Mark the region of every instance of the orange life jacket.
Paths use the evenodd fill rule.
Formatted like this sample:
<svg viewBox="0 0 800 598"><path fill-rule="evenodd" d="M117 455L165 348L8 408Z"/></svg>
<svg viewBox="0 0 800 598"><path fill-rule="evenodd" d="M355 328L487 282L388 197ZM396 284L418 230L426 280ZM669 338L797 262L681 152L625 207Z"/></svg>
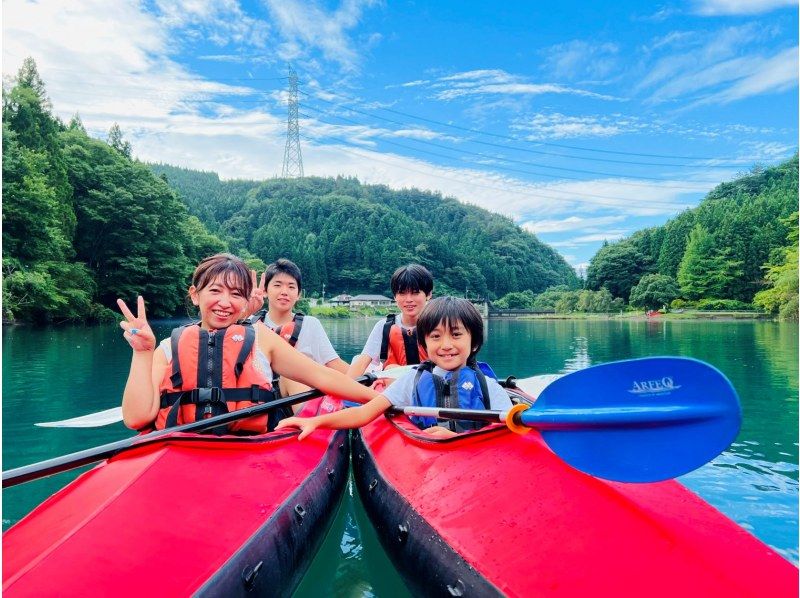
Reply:
<svg viewBox="0 0 800 598"><path fill-rule="evenodd" d="M301 331L304 317L304 313L296 312L293 317L292 321L284 325L278 326L273 331L293 347L295 347ZM265 313L264 319L266 319L266 315Z"/></svg>
<svg viewBox="0 0 800 598"><path fill-rule="evenodd" d="M416 328L406 329L396 323L396 314L389 314L384 325L381 347L380 359L385 365L413 365L418 364L427 359L427 352L417 341Z"/></svg>
<svg viewBox="0 0 800 598"><path fill-rule="evenodd" d="M162 429L245 408L274 399L271 382L266 375L254 366L255 344L255 330L249 323L240 323L215 331L206 331L196 323L176 328L171 332L172 362L160 385L161 403L155 424L156 429ZM234 422L228 425L227 432L249 432L262 433L267 431L268 418L266 414ZM215 428L216 433L225 433L225 427Z"/></svg>

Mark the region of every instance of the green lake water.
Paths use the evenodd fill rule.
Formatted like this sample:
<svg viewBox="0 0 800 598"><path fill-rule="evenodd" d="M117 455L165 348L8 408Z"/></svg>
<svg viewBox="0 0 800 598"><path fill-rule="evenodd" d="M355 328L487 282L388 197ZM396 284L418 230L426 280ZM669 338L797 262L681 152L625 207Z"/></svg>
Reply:
<svg viewBox="0 0 800 598"><path fill-rule="evenodd" d="M489 362L500 377L566 372L617 359L661 355L690 356L713 364L731 379L741 398L744 418L741 432L732 447L711 463L679 480L794 563L798 562L798 330L797 325L758 321L727 322L687 321L490 320L481 360ZM119 405L130 362L130 350L116 326L43 328L3 327L2 466L4 470L130 436L122 424L92 429L58 429L33 427L35 422L64 419ZM406 595L399 577L382 550L351 485L325 543L295 596L316 597L320 588L331 588L336 596L385 596ZM78 475L78 470L4 490L1 498L4 531L40 502ZM342 357L348 361L359 351L376 319L323 320L330 338ZM159 322L154 328L158 337L163 339L177 322Z"/></svg>

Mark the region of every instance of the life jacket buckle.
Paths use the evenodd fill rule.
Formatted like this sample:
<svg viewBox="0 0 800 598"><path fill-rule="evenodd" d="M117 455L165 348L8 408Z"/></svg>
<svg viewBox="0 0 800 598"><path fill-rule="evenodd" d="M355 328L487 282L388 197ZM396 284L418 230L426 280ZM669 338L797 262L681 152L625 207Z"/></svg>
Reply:
<svg viewBox="0 0 800 598"><path fill-rule="evenodd" d="M200 418L204 418L211 417L214 413L213 404L223 402L223 394L220 388L216 387L209 388L192 389L192 393L198 406L202 404L203 408Z"/></svg>

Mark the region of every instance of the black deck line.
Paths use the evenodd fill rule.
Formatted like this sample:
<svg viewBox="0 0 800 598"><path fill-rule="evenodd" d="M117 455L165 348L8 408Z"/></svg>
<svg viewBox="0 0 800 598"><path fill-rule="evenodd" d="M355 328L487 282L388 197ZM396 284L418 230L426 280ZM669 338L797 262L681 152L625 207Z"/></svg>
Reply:
<svg viewBox="0 0 800 598"><path fill-rule="evenodd" d="M382 475L371 450L366 446L360 431L356 430L352 433L352 456L355 480L362 501L381 542L396 567L415 596L499 596L503 595L493 584L467 563L462 556L451 548L438 533Z"/></svg>
<svg viewBox="0 0 800 598"><path fill-rule="evenodd" d="M347 431L339 431L333 436L325 457L309 476L259 528L249 540L209 579L196 591L195 596L215 597L252 596L290 597L301 580L318 550L333 520L347 480L349 463L349 444ZM209 512L209 516L224 519L225 513ZM249 572L252 576L252 584L244 583ZM256 575L251 574L261 562Z"/></svg>

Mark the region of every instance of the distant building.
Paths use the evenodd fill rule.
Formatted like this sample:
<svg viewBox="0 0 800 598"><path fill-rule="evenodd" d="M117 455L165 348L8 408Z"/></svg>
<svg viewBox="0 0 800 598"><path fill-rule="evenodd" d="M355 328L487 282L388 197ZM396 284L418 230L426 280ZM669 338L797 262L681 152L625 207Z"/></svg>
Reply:
<svg viewBox="0 0 800 598"><path fill-rule="evenodd" d="M330 304L334 306L348 306L351 300L351 296L347 294L341 294L334 297L330 300Z"/></svg>
<svg viewBox="0 0 800 598"><path fill-rule="evenodd" d="M349 305L351 308L355 308L363 306L379 307L390 306L394 304L394 300L382 295L373 295L363 294L361 295L357 295L350 298Z"/></svg>

